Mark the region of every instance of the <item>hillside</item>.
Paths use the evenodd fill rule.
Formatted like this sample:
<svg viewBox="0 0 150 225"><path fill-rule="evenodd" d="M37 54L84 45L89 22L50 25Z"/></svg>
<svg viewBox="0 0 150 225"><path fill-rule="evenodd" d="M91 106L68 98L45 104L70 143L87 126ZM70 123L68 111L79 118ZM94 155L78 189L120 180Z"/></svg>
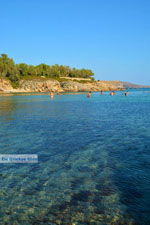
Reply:
<svg viewBox="0 0 150 225"><path fill-rule="evenodd" d="M150 86L146 85L140 85L128 82L121 82L123 86L125 89L132 88L150 88Z"/></svg>

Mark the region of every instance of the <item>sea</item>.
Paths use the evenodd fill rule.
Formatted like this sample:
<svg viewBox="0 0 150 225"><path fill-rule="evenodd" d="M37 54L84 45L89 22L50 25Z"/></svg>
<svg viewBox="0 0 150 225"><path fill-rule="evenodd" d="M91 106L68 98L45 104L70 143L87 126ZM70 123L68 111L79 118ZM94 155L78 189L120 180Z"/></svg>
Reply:
<svg viewBox="0 0 150 225"><path fill-rule="evenodd" d="M150 225L150 89L131 89L126 97L119 91L112 97L107 91L102 95L97 92L92 93L91 98L87 98L85 93L65 93L62 95L57 95L52 99L49 94L39 95L35 95L13 94L0 96L0 154L22 154L26 155L30 154L34 154L38 156L38 162L32 163L0 163L0 224L5 225L108 225Z"/></svg>

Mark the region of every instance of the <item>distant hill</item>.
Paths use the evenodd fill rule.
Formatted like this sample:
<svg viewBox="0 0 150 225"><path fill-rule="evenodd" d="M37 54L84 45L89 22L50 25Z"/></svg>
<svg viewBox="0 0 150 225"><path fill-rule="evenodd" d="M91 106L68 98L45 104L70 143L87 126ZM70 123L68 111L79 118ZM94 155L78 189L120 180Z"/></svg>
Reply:
<svg viewBox="0 0 150 225"><path fill-rule="evenodd" d="M147 85L140 85L128 82L121 82L123 86L123 87L127 89L128 88L150 88L150 84L149 86Z"/></svg>

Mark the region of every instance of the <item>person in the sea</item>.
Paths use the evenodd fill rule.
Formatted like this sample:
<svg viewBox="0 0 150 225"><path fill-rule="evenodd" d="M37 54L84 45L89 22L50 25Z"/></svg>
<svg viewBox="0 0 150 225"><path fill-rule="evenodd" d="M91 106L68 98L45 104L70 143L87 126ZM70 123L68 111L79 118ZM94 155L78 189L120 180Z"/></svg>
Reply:
<svg viewBox="0 0 150 225"><path fill-rule="evenodd" d="M91 91L89 91L86 96L89 98L91 97Z"/></svg>
<svg viewBox="0 0 150 225"><path fill-rule="evenodd" d="M124 95L127 96L128 96L128 92L125 92Z"/></svg>
<svg viewBox="0 0 150 225"><path fill-rule="evenodd" d="M101 89L100 93L102 96L104 94L102 90Z"/></svg>
<svg viewBox="0 0 150 225"><path fill-rule="evenodd" d="M50 98L53 99L54 97L54 93L52 92L50 92Z"/></svg>
<svg viewBox="0 0 150 225"><path fill-rule="evenodd" d="M128 96L129 93L127 92L125 92L121 95Z"/></svg>
<svg viewBox="0 0 150 225"><path fill-rule="evenodd" d="M110 94L112 96L114 96L116 93L113 91L111 91Z"/></svg>

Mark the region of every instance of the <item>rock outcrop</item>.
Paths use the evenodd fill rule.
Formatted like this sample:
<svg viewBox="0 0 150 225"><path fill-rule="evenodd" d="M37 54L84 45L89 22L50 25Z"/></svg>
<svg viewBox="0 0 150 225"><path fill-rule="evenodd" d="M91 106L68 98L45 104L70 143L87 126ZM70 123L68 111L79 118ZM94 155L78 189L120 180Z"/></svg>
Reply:
<svg viewBox="0 0 150 225"><path fill-rule="evenodd" d="M56 92L61 92L63 91L61 87L59 82L56 80L48 79L38 80L40 79L35 79L33 80L21 80L19 85L21 89L25 90L27 92L51 92L49 91Z"/></svg>
<svg viewBox="0 0 150 225"><path fill-rule="evenodd" d="M11 91L13 90L13 88L9 80L1 78L0 79L0 92Z"/></svg>
<svg viewBox="0 0 150 225"><path fill-rule="evenodd" d="M123 89L123 85L116 81L109 82L107 81L97 81L82 83L77 82L73 81L63 81L65 82L61 82L60 84L63 90L67 92L68 91L76 92L89 91L98 91L102 90L105 91L114 90Z"/></svg>
<svg viewBox="0 0 150 225"><path fill-rule="evenodd" d="M43 78L39 79L29 79L21 80L19 83L19 87L15 89L16 88L13 88L9 80L3 79L1 77L0 82L0 92L10 92L8 93L17 92L65 92L75 92L94 91L102 91L100 90L106 91L123 89L123 85L121 82L117 81L87 81L85 82L68 80L64 81L60 81L60 82L56 80Z"/></svg>

